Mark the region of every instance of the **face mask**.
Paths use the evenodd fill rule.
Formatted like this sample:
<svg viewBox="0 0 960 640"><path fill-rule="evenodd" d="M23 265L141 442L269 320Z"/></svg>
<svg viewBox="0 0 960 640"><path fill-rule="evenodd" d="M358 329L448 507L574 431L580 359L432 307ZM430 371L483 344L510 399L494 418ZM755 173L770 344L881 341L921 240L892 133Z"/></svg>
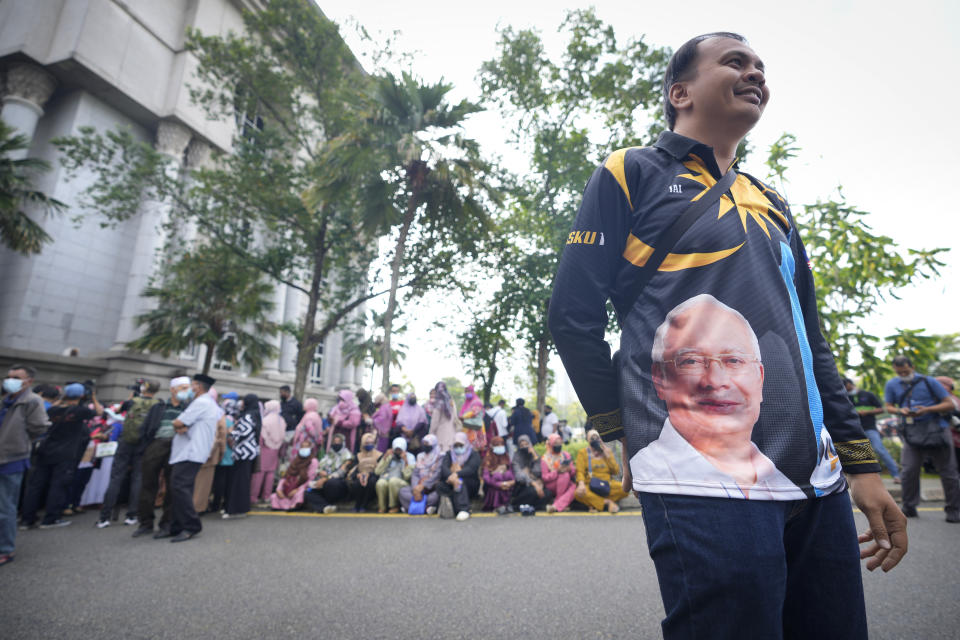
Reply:
<svg viewBox="0 0 960 640"><path fill-rule="evenodd" d="M465 398L467 399L471 399L475 396L473 395L475 394L467 392L469 393L465 393Z"/></svg>
<svg viewBox="0 0 960 640"><path fill-rule="evenodd" d="M342 443L334 443L331 447L331 449L335 452L339 452L342 448L343 447Z"/></svg>
<svg viewBox="0 0 960 640"><path fill-rule="evenodd" d="M562 450L562 444L557 444L552 447L554 453L560 453Z"/></svg>
<svg viewBox="0 0 960 640"><path fill-rule="evenodd" d="M23 382L20 378L5 378L2 385L4 390L9 393L17 393L21 390Z"/></svg>
<svg viewBox="0 0 960 640"><path fill-rule="evenodd" d="M373 444L367 444L363 446L363 449L366 451L372 451L375 447L375 445Z"/></svg>
<svg viewBox="0 0 960 640"><path fill-rule="evenodd" d="M593 449L598 450L598 451L602 449L601 441L597 439L594 439L590 441L590 445Z"/></svg>
<svg viewBox="0 0 960 640"><path fill-rule="evenodd" d="M391 395L391 399L395 401L401 399L401 397L399 393L396 393Z"/></svg>
<svg viewBox="0 0 960 640"><path fill-rule="evenodd" d="M306 458L310 457L311 453L311 449L308 447L304 448L300 448L298 451L300 457Z"/></svg>
<svg viewBox="0 0 960 640"><path fill-rule="evenodd" d="M194 393L192 389L187 390L179 391L177 393L177 398L182 402L186 402L190 401L193 397Z"/></svg>
<svg viewBox="0 0 960 640"><path fill-rule="evenodd" d="M433 446L428 444L424 444L426 445L422 445L422 450L426 453L431 453L433 449Z"/></svg>
<svg viewBox="0 0 960 640"><path fill-rule="evenodd" d="M506 446L497 446L493 447L493 452L497 455L501 455L505 454L506 450Z"/></svg>
<svg viewBox="0 0 960 640"><path fill-rule="evenodd" d="M461 446L454 446L453 449L454 452L459 455L464 453L465 449L465 447Z"/></svg>

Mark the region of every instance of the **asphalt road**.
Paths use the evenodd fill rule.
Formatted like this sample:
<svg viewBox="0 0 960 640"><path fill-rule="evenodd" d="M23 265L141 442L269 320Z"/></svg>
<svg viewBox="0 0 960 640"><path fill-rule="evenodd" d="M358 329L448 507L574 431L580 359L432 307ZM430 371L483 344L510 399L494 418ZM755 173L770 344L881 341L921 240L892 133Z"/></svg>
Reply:
<svg viewBox="0 0 960 640"><path fill-rule="evenodd" d="M259 638L304 637L327 638L624 638L658 638L663 610L638 511L615 515L475 517L465 523L422 517L253 515L237 522L205 518L203 536L182 544L131 538L132 527L93 528L94 512L75 517L70 528L18 532L17 561L0 569L0 638L18 638ZM938 506L927 503L919 519L910 522L910 554L892 574L863 572L872 638L880 640L907 638L954 639L960 636L960 525L947 525Z"/></svg>

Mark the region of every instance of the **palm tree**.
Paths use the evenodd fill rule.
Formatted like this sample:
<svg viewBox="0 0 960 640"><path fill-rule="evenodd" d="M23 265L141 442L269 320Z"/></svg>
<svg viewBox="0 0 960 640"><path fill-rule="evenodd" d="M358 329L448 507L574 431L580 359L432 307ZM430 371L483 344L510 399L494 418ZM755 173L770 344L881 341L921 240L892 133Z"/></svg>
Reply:
<svg viewBox="0 0 960 640"><path fill-rule="evenodd" d="M369 364L371 368L371 378L374 367L383 365L383 334L379 331L383 326L383 315L371 310L371 325L374 331L368 336L364 336L362 332L350 332L345 337L342 349L342 354L345 361L358 366L365 366ZM406 356L406 345L396 344L391 348L390 357L391 365L399 367ZM393 329L394 336L402 334L406 331L405 325Z"/></svg>
<svg viewBox="0 0 960 640"><path fill-rule="evenodd" d="M227 250L201 246L183 256L171 265L162 284L148 287L142 295L157 300L158 307L135 318L138 326L145 327L145 334L127 344L133 350L160 353L165 356L199 345L207 346L202 372L208 374L214 357L235 366L243 362L255 372L261 368L265 359L276 354L276 349L266 338L277 333L279 327L269 319L273 304L270 300L274 287L260 279L260 273Z"/></svg>
<svg viewBox="0 0 960 640"><path fill-rule="evenodd" d="M500 202L499 194L489 183L490 166L480 156L478 144L458 132L467 116L482 109L466 99L452 106L446 97L453 86L447 83L424 84L405 71L400 78L388 72L373 79L373 111L367 135L358 137L352 146L354 154L361 153L373 164L367 173L366 206L378 216L387 216L390 226L397 225L397 235L390 266L390 283L387 306L382 316L383 338L381 360L383 364L382 389L389 387L393 329L401 273L408 262L412 229L419 229L419 245L456 246L459 253L475 255L479 239L492 227L487 210L487 202ZM449 253L438 259L433 247L419 246L413 269L421 271L420 283L435 280L438 274L429 272L434 264L438 270L450 269L453 262Z"/></svg>
<svg viewBox="0 0 960 640"><path fill-rule="evenodd" d="M32 176L50 170L50 165L45 161L33 158L12 159L11 155L29 148L28 137L16 133L15 129L0 120L0 243L13 250L28 255L40 252L44 244L48 243L51 239L41 226L31 219L23 209L26 204L41 209L46 214L56 213L65 208L65 204L31 188Z"/></svg>

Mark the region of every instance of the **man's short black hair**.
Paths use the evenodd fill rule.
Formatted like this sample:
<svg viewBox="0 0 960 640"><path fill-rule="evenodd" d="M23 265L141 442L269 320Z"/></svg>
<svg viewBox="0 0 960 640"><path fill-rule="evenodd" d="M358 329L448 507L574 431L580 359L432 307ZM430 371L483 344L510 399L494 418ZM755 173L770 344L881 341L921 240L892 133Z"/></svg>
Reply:
<svg viewBox="0 0 960 640"><path fill-rule="evenodd" d="M711 32L690 39L674 52L669 61L665 72L662 89L664 102L664 112L668 127L672 131L676 123L677 111L670 102L669 97L670 87L677 82L692 78L696 68L695 64L697 57L697 47L700 42L712 38L729 38L746 43L746 38L742 35L730 32Z"/></svg>
<svg viewBox="0 0 960 640"><path fill-rule="evenodd" d="M912 368L914 366L910 358L904 355L898 355L892 360L892 364L894 367L903 366L908 366Z"/></svg>
<svg viewBox="0 0 960 640"><path fill-rule="evenodd" d="M33 387L33 392L45 399L55 399L59 398L60 392L56 386L51 384L40 384Z"/></svg>
<svg viewBox="0 0 960 640"><path fill-rule="evenodd" d="M288 391L288 393L291 389L290 386L285 384L286 385L281 385L279 388L280 391Z"/></svg>
<svg viewBox="0 0 960 640"><path fill-rule="evenodd" d="M843 380L844 385L851 384L849 385L853 385L855 384L852 379L844 377Z"/></svg>
<svg viewBox="0 0 960 640"><path fill-rule="evenodd" d="M25 365L17 363L12 365L8 367L8 371L19 370L23 370L27 375L29 379L34 379L36 376L36 370L32 367Z"/></svg>
<svg viewBox="0 0 960 640"><path fill-rule="evenodd" d="M391 389L395 387L399 389L400 387L400 385L396 383L394 383L389 386L390 390Z"/></svg>
<svg viewBox="0 0 960 640"><path fill-rule="evenodd" d="M548 405L545 405L544 407L546 411L551 411L553 410L552 406Z"/></svg>
<svg viewBox="0 0 960 640"><path fill-rule="evenodd" d="M502 399L498 401L498 405L505 405L506 403L505 399Z"/></svg>

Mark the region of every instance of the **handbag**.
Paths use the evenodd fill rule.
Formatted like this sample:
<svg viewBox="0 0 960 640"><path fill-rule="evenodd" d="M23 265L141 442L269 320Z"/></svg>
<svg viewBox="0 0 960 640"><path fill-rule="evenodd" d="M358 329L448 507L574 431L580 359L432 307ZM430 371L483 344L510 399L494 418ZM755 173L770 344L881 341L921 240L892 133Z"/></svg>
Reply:
<svg viewBox="0 0 960 640"><path fill-rule="evenodd" d="M97 443L94 456L98 458L113 456L115 455L118 447L118 442L114 441L108 442Z"/></svg>
<svg viewBox="0 0 960 640"><path fill-rule="evenodd" d="M938 415L933 415L928 419L917 421L911 417L901 416L900 428L901 434L906 443L912 447L924 449L932 449L948 446ZM902 407L906 401L907 402L916 386L922 381L927 385L932 396L934 394L925 376L919 376L904 393L899 400L898 405Z"/></svg>
<svg viewBox="0 0 960 640"><path fill-rule="evenodd" d="M592 492L602 497L606 497L610 495L611 489L609 482L592 476L592 453L588 451L588 471L590 475L589 488Z"/></svg>
<svg viewBox="0 0 960 640"><path fill-rule="evenodd" d="M483 425L483 421L481 417L473 417L469 418L463 418L462 422L464 426L473 430L478 430L482 429Z"/></svg>
<svg viewBox="0 0 960 640"><path fill-rule="evenodd" d="M415 500L411 500L408 510L408 515L424 515L426 511L426 499L427 501L426 493L424 493L419 501Z"/></svg>

